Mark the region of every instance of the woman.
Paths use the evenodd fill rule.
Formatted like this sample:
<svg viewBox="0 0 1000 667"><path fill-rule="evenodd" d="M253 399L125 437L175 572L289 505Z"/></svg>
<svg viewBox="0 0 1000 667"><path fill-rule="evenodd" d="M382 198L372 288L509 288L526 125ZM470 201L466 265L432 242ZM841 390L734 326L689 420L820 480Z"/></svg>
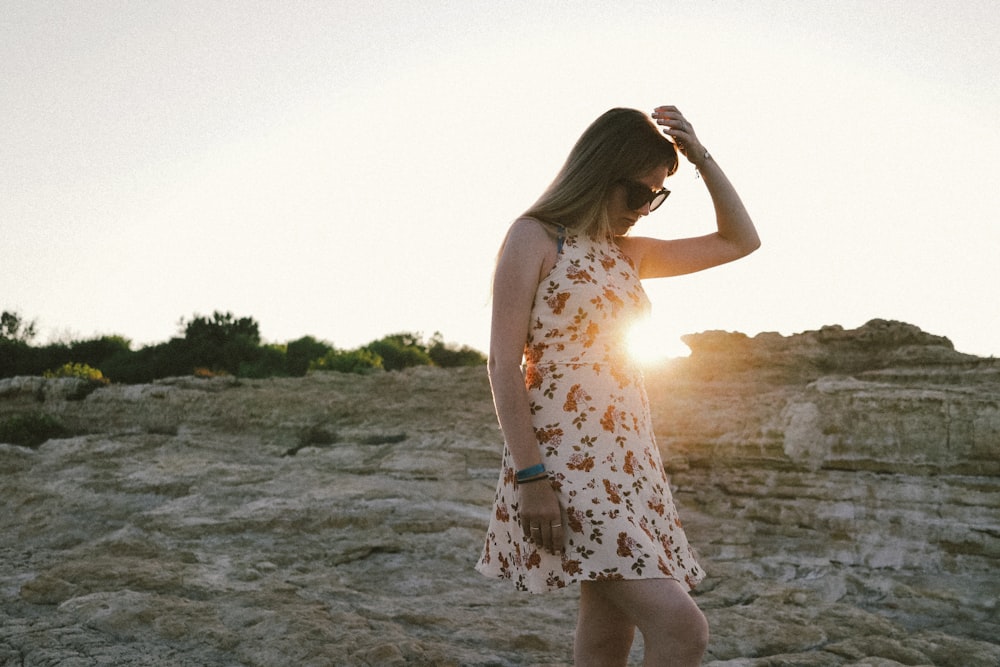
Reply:
<svg viewBox="0 0 1000 667"><path fill-rule="evenodd" d="M612 109L597 119L579 139L552 185L508 231L495 270L489 372L496 410L505 441L502 468L484 551L476 569L484 574L512 580L519 589L538 593L580 582L580 605L574 650L576 665L625 665L636 627L643 633L646 665L698 665L708 641L707 621L688 593L704 576L681 528L654 438L642 376L624 351L624 338L631 324L650 308L639 279L682 275L736 260L755 250L760 244L754 225L730 182L676 106L660 106L649 116L632 109ZM678 149L698 169L714 203L717 230L696 238L669 240L626 236L632 226L666 200L665 179L678 169Z"/></svg>

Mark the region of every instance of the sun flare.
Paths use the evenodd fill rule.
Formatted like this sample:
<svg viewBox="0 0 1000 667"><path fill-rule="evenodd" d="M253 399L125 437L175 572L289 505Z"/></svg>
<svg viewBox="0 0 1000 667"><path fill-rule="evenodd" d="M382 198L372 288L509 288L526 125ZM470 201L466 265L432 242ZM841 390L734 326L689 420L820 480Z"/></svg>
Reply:
<svg viewBox="0 0 1000 667"><path fill-rule="evenodd" d="M627 344L630 356L641 364L646 365L656 364L671 358L686 357L690 355L690 350L680 339L680 335L666 330L650 319L643 319L632 326L627 337Z"/></svg>

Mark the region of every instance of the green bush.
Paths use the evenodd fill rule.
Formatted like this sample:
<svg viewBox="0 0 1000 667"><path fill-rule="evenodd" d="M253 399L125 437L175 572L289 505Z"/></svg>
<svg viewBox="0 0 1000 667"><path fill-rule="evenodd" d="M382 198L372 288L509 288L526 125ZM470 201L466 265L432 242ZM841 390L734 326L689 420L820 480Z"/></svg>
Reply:
<svg viewBox="0 0 1000 667"><path fill-rule="evenodd" d="M196 315L190 321L180 320L181 336L133 351L129 340L120 336L105 336L83 341L61 342L35 347L30 343L36 334L34 323L23 320L19 314L3 310L0 319L0 378L21 375L60 377L73 376L100 382L145 383L161 378L202 373L212 375L225 374L240 377L261 378L286 375L301 376L310 370L332 370L361 373L379 369L394 370L426 365L445 367L483 365L486 356L471 347L446 344L438 332L426 344L418 333L398 333L383 337L355 350L340 350L311 336L305 336L285 344L262 344L257 322L251 317L236 318L232 313L215 311L210 318Z"/></svg>
<svg viewBox="0 0 1000 667"><path fill-rule="evenodd" d="M264 377L283 374L285 362L283 346L261 346L258 324L251 317L236 318L230 313L217 312L210 317L197 316L186 324L182 319L183 338L173 338L168 342L145 347L135 352L124 352L120 350L101 365L105 375L115 382L142 383L165 377L192 375L197 370L203 373L253 377Z"/></svg>
<svg viewBox="0 0 1000 667"><path fill-rule="evenodd" d="M253 356L254 358L239 362L237 376L247 378L258 379L286 375L286 350L284 345L266 345L258 348Z"/></svg>
<svg viewBox="0 0 1000 667"><path fill-rule="evenodd" d="M195 368L207 368L215 372L225 371L233 375L239 374L241 364L261 361L259 326L253 319L248 317L237 319L230 313L222 313L215 311L211 319L198 316L185 325L183 344L179 345L182 359L190 366L184 373L190 373Z"/></svg>
<svg viewBox="0 0 1000 667"><path fill-rule="evenodd" d="M445 343L440 333L435 333L430 342L431 343L427 351L434 364L441 367L453 367L476 366L487 364L487 357L474 348L467 346L456 347Z"/></svg>
<svg viewBox="0 0 1000 667"><path fill-rule="evenodd" d="M24 342L0 338L0 377L12 377L20 375L33 375L38 373L36 366L37 350Z"/></svg>
<svg viewBox="0 0 1000 667"><path fill-rule="evenodd" d="M415 366L433 365L433 361L427 352L419 337L410 333L397 333L369 343L363 348L381 357L384 369L392 371Z"/></svg>
<svg viewBox="0 0 1000 667"><path fill-rule="evenodd" d="M72 360L97 368L102 368L107 361L117 356L131 353L131 341L121 336L103 336L98 338L80 341L74 341L69 344L69 351L72 356Z"/></svg>
<svg viewBox="0 0 1000 667"><path fill-rule="evenodd" d="M0 420L0 442L35 448L52 438L65 437L70 435L70 431L54 417L45 413L37 412L32 412L13 415Z"/></svg>
<svg viewBox="0 0 1000 667"><path fill-rule="evenodd" d="M376 354L365 348L347 351L332 349L324 356L311 362L309 370L324 371L332 371L362 374L383 368L383 360Z"/></svg>
<svg viewBox="0 0 1000 667"><path fill-rule="evenodd" d="M312 362L324 357L334 349L331 345L317 340L311 336L306 336L290 342L286 345L286 372L292 376L302 376L306 374Z"/></svg>
<svg viewBox="0 0 1000 667"><path fill-rule="evenodd" d="M138 383L147 383L159 378L191 374L194 368L182 353L183 340L175 338L168 342L144 347L134 352L119 354L107 360L102 366L103 373L114 382L133 384Z"/></svg>

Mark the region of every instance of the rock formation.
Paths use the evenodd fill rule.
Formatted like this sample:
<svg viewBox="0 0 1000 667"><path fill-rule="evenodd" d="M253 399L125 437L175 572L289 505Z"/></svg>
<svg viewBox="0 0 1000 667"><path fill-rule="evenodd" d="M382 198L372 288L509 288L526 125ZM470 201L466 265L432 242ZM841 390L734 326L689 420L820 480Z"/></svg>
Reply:
<svg viewBox="0 0 1000 667"><path fill-rule="evenodd" d="M570 665L575 591L532 597L474 573L499 464L500 442L484 368L423 369L359 376L324 372L297 379L256 380L176 378L147 385L94 387L71 380L0 379L0 418L41 413L63 424L67 433L34 448L0 443L0 666L83 665L299 666L354 665ZM655 425L686 526L710 576L695 594L713 626L707 666L924 665L994 667L1000 664L1000 363L957 353L947 340L902 323L874 321L855 331L832 327L787 337L710 332L686 337L693 355L647 372Z"/></svg>

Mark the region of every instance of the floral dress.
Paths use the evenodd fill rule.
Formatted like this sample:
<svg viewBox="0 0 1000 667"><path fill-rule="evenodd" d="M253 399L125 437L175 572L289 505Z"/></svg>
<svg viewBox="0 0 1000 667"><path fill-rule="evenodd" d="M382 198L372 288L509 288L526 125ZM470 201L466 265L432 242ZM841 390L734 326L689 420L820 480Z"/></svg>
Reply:
<svg viewBox="0 0 1000 667"><path fill-rule="evenodd" d="M648 313L649 303L633 265L612 239L597 240L584 236L560 237L560 252L556 265L537 288L525 352L525 378L534 428L544 462L561 502L566 539L564 555L553 555L524 538L520 523L513 462L506 446L484 549L475 569L486 575L511 580L518 589L539 593L582 581L628 579L673 578L691 590L704 576L682 529L655 441L642 374L626 354L625 339L631 324Z"/></svg>

